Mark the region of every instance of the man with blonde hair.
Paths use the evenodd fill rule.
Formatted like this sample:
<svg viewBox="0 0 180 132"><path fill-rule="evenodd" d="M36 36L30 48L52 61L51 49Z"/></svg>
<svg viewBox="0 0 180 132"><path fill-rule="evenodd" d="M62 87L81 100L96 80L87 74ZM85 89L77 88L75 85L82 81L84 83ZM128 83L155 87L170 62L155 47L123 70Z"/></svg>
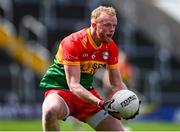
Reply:
<svg viewBox="0 0 180 132"><path fill-rule="evenodd" d="M59 130L59 120L65 120L69 116L75 117L77 119L88 124L97 131L123 131L120 121L116 114L117 113L110 112L108 108L113 102L111 100L107 101L102 100L102 99L92 84L93 80L93 77L97 70L103 67L107 67L109 74L110 81L112 89L115 91L123 89L127 89L126 85L121 81L121 76L118 67L118 48L115 43L112 39L117 23L117 19L115 9L111 7L100 6L92 11L91 18L91 25L89 28L85 28L66 37L61 41L54 60L54 64L51 65L40 82L40 86L45 90L45 97L42 108L42 125L44 131L54 131Z"/></svg>

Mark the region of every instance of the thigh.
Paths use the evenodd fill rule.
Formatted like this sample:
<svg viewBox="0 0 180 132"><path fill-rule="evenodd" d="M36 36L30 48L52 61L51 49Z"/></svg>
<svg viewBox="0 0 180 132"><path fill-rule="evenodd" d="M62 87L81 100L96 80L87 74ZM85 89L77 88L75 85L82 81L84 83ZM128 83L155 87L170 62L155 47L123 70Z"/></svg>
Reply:
<svg viewBox="0 0 180 132"><path fill-rule="evenodd" d="M55 93L51 92L53 93L48 93L45 97L42 108L43 109L43 113L46 113L48 111L52 111L57 114L58 119L63 119L67 117L69 113L69 109L68 109L67 105L62 97L56 93Z"/></svg>
<svg viewBox="0 0 180 132"><path fill-rule="evenodd" d="M96 128L93 128L97 131L124 131L124 130L121 124L121 121L117 119L112 117L112 116L109 115L97 125Z"/></svg>

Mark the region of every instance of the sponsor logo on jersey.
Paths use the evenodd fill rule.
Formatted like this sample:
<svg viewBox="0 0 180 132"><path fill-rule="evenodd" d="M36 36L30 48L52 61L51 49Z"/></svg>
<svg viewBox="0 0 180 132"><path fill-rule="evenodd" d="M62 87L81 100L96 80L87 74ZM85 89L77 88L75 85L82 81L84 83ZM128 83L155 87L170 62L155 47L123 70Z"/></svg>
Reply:
<svg viewBox="0 0 180 132"><path fill-rule="evenodd" d="M83 55L82 53L82 57L84 57L84 58L89 56L88 53L84 53Z"/></svg>
<svg viewBox="0 0 180 132"><path fill-rule="evenodd" d="M81 72L84 73L92 75L96 73L98 69L106 66L106 64L104 63L100 63L92 61L88 62L86 62L81 64Z"/></svg>

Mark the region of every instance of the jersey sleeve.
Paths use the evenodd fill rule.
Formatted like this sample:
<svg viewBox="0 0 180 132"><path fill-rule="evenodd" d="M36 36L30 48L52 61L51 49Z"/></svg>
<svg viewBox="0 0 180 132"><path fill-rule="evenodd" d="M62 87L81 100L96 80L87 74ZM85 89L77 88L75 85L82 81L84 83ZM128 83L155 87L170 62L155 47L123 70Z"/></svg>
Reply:
<svg viewBox="0 0 180 132"><path fill-rule="evenodd" d="M74 41L69 38L67 38L63 40L60 44L59 49L57 53L56 57L58 60L58 62L62 63L64 65L80 65L79 54L78 48L77 46L77 42Z"/></svg>
<svg viewBox="0 0 180 132"><path fill-rule="evenodd" d="M115 43L113 42L115 41L111 41L111 42L109 46L109 57L107 62L108 66L108 68L113 69L119 68L118 67L118 60L119 50Z"/></svg>

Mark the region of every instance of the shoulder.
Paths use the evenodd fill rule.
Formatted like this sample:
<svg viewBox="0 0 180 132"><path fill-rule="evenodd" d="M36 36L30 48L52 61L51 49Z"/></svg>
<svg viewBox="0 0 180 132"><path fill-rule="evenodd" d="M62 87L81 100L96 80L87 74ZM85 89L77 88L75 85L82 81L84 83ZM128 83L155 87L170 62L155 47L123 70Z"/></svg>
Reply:
<svg viewBox="0 0 180 132"><path fill-rule="evenodd" d="M79 40L85 37L87 37L86 33L86 29L85 28L78 31L71 34L63 39L64 40L78 41Z"/></svg>
<svg viewBox="0 0 180 132"><path fill-rule="evenodd" d="M61 44L65 45L63 44L70 45L75 44L75 45L80 42L82 41L80 40L87 38L86 32L86 28L85 28L83 29L82 29L69 35L62 40L61 43Z"/></svg>
<svg viewBox="0 0 180 132"><path fill-rule="evenodd" d="M116 43L111 39L109 43L109 50L118 50L118 47Z"/></svg>

